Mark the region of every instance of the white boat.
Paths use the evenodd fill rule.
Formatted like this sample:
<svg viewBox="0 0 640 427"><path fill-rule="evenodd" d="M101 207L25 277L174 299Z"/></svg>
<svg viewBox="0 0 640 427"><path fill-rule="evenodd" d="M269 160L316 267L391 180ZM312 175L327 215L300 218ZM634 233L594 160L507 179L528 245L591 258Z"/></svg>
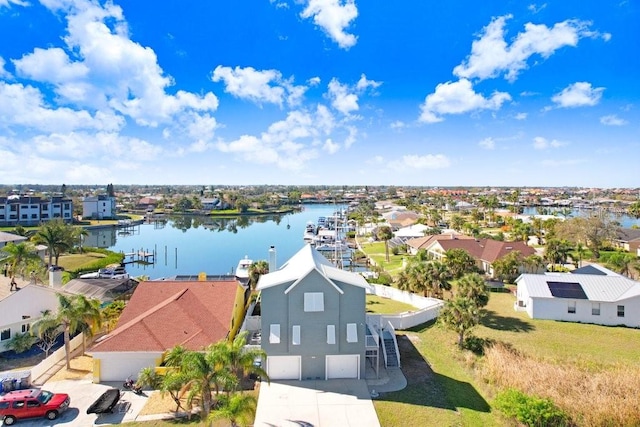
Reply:
<svg viewBox="0 0 640 427"><path fill-rule="evenodd" d="M253 263L253 261L246 256L240 260L237 266L235 274L236 277L240 282L244 284L248 283L250 276L250 268Z"/></svg>
<svg viewBox="0 0 640 427"><path fill-rule="evenodd" d="M310 221L308 222L307 222L303 236L303 239L305 243L311 243L314 239L316 236L317 229L315 224L311 221Z"/></svg>

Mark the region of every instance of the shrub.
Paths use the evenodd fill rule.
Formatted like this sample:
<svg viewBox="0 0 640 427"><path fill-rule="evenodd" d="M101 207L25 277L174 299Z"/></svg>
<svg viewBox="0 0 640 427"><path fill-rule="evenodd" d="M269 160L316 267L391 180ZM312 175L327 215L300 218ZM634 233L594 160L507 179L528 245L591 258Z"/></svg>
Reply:
<svg viewBox="0 0 640 427"><path fill-rule="evenodd" d="M464 341L463 348L467 349L477 355L484 355L485 349L488 345L492 344L493 340L486 338L482 338L475 336L471 335L466 337Z"/></svg>
<svg viewBox="0 0 640 427"><path fill-rule="evenodd" d="M512 418L525 425L531 427L564 426L570 425L568 416L549 399L541 398L527 395L516 389L508 389L497 395L493 405L509 418Z"/></svg>

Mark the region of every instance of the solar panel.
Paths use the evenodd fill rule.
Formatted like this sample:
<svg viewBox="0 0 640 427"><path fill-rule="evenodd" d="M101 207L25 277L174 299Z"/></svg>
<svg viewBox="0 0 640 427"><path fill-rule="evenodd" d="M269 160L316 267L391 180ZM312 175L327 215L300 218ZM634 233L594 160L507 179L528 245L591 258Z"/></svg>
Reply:
<svg viewBox="0 0 640 427"><path fill-rule="evenodd" d="M547 281L547 284L551 293L555 297L559 298L576 299L588 299L580 283L574 282L563 282Z"/></svg>

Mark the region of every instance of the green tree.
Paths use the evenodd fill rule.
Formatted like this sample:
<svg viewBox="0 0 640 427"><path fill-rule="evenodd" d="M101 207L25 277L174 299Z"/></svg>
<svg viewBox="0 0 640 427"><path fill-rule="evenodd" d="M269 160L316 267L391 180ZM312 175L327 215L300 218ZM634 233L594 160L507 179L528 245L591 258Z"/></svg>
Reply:
<svg viewBox="0 0 640 427"><path fill-rule="evenodd" d="M56 316L49 310L44 310L41 317L33 323L30 332L38 338L37 346L45 353L45 357L48 357L51 349L55 345L60 334L62 333L61 326Z"/></svg>
<svg viewBox="0 0 640 427"><path fill-rule="evenodd" d="M453 279L457 279L463 276L466 273L478 271L475 260L466 250L458 248L447 250L445 253L444 263L450 270Z"/></svg>
<svg viewBox="0 0 640 427"><path fill-rule="evenodd" d="M249 271L249 283L252 289L255 289L259 280L260 276L264 275L269 273L269 263L265 260L260 260L251 264Z"/></svg>
<svg viewBox="0 0 640 427"><path fill-rule="evenodd" d="M225 419L230 421L232 427L243 426L251 426L254 419L257 405L257 399L251 395L237 392L227 396L221 396L219 400L219 405L216 409L212 411L209 417L209 421L215 421Z"/></svg>
<svg viewBox="0 0 640 427"><path fill-rule="evenodd" d="M627 209L627 213L631 216L637 219L640 219L640 200L633 202Z"/></svg>
<svg viewBox="0 0 640 427"><path fill-rule="evenodd" d="M444 263L436 260L437 261L432 261L426 264L426 281L431 291L432 295L438 298L442 298L444 290L450 290L451 286L450 282L452 278L451 272Z"/></svg>
<svg viewBox="0 0 640 427"><path fill-rule="evenodd" d="M456 214L451 217L451 219L450 224L451 228L459 232L462 230L465 223L465 221L463 217L457 214Z"/></svg>
<svg viewBox="0 0 640 427"><path fill-rule="evenodd" d="M34 239L37 243L41 243L47 246L48 254L48 266L54 265L52 262L55 256L56 264L61 253L68 250L72 247L73 234L72 227L68 226L60 219L56 219L43 223L34 237Z"/></svg>
<svg viewBox="0 0 640 427"><path fill-rule="evenodd" d="M393 233L390 227L388 226L382 226L377 228L376 236L379 240L383 240L385 244L385 258L388 263L389 261L389 254L388 241L392 239L393 237Z"/></svg>
<svg viewBox="0 0 640 427"><path fill-rule="evenodd" d="M35 248L31 242L21 242L16 244L12 242L3 247L1 250L8 254L6 261L10 264L12 275L14 276L19 272L23 278L25 276L24 271L24 267L31 261L39 261L40 259L35 250Z"/></svg>
<svg viewBox="0 0 640 427"><path fill-rule="evenodd" d="M28 333L17 333L9 340L7 344L7 348L14 351L16 354L22 353L30 349L35 343L37 339L31 333L27 332Z"/></svg>
<svg viewBox="0 0 640 427"><path fill-rule="evenodd" d="M490 295L488 291L483 277L477 273L467 273L458 280L455 292L455 296L470 299L479 308L485 307L489 300Z"/></svg>
<svg viewBox="0 0 640 427"><path fill-rule="evenodd" d="M438 317L439 321L448 329L452 330L458 334L458 347L463 348L465 335L474 327L479 324L481 317L480 310L473 300L467 297L457 296L455 298L446 302Z"/></svg>
<svg viewBox="0 0 640 427"><path fill-rule="evenodd" d="M244 331L236 336L232 342L224 340L216 344L226 367L238 378L238 384L246 374L254 374L259 376L264 379L269 380L267 373L259 366L254 363L257 359L266 360L266 353L261 349L245 349L248 331Z"/></svg>
<svg viewBox="0 0 640 427"><path fill-rule="evenodd" d="M556 231L559 238L568 240L573 243L584 242L591 251L595 259L599 258L601 249L616 236L616 233L619 228L619 224L611 218L607 211L603 210L597 210L587 217L582 217L570 218L556 226Z"/></svg>
<svg viewBox="0 0 640 427"><path fill-rule="evenodd" d="M608 257L607 263L612 269L621 274L625 276L629 277L633 263L637 261L638 257L633 254L625 252L614 252Z"/></svg>
<svg viewBox="0 0 640 427"><path fill-rule="evenodd" d="M519 251L513 251L496 260L493 264L493 268L494 276L498 279L506 282L513 283L520 273L520 268L523 264L523 260Z"/></svg>
<svg viewBox="0 0 640 427"><path fill-rule="evenodd" d="M62 326L67 369L71 369L70 364L70 336L75 333L81 331L91 334L91 330L101 322L98 300L89 300L83 295L68 296L63 294L57 294L59 306L56 316L58 324Z"/></svg>

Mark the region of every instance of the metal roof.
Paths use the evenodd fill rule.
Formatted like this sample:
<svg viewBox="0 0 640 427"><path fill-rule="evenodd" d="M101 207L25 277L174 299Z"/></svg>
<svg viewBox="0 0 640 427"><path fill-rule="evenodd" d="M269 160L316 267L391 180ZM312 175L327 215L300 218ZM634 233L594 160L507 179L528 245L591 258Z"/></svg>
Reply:
<svg viewBox="0 0 640 427"><path fill-rule="evenodd" d="M548 282L579 283L589 300L593 301L610 302L619 301L640 295L640 283L619 275L615 276L605 276L586 274L546 274L542 275L530 274L523 274L515 281L519 286L522 285L527 288L529 296L533 298L554 298L549 288Z"/></svg>

